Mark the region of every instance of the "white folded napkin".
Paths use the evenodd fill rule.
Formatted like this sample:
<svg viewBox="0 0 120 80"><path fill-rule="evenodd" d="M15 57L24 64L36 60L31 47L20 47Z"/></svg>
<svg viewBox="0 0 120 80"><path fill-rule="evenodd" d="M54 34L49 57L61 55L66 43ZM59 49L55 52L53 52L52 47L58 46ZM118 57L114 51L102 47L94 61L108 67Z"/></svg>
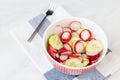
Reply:
<svg viewBox="0 0 120 80"><path fill-rule="evenodd" d="M50 64L45 55L42 47L42 36L44 32L44 30L47 28L44 26L48 26L51 23L55 21L66 17L70 17L70 16L63 8L59 6L55 11L53 15L46 18L45 22L40 31L39 34L37 34L31 43L27 42L27 40L30 36L34 30L34 28L36 28L42 18L43 18L44 14L41 14L35 17L29 21L22 25L11 30L10 32L13 37L20 45L25 51L26 55L28 56L39 71L43 74L46 74L44 73L48 72L53 69L53 66ZM108 54L97 67L97 69L102 75L107 76L114 73L115 72L120 68L120 63L119 65L120 58L112 52L113 53Z"/></svg>
<svg viewBox="0 0 120 80"><path fill-rule="evenodd" d="M46 57L42 48L42 42L41 44L42 39L38 34L36 35L31 43L27 42L27 40L33 32L35 27L33 29L33 26L37 26L38 25L40 21L39 19L43 18L44 14L41 14L35 17L35 21L31 22L31 20L27 22L26 22L22 25L18 27L18 26L11 30L10 33L12 36L20 45L25 51L26 54L31 60L34 64L39 70L40 72L44 74L44 73L53 68L53 67L48 61L46 58ZM48 16L45 22L44 26L45 26L55 21L66 17L70 17L70 15L61 7L57 7L57 8L52 16ZM33 23L32 25L29 23ZM41 30L42 32L45 30ZM45 28L43 27L42 27L43 29Z"/></svg>

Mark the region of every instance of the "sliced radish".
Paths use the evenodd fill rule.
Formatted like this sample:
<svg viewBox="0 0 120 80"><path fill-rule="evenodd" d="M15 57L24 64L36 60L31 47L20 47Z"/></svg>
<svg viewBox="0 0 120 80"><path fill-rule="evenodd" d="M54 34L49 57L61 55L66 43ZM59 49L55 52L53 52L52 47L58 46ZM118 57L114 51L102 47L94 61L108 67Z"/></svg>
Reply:
<svg viewBox="0 0 120 80"><path fill-rule="evenodd" d="M62 32L60 36L61 41L64 43L68 42L68 40L69 42L72 37L71 33L67 31L63 32Z"/></svg>
<svg viewBox="0 0 120 80"><path fill-rule="evenodd" d="M91 31L87 29L83 29L85 30L82 30L79 36L82 40L87 41L89 41L91 39L92 35Z"/></svg>
<svg viewBox="0 0 120 80"><path fill-rule="evenodd" d="M78 30L79 28L80 30L81 24L79 21L72 21L70 24L70 28L74 31Z"/></svg>
<svg viewBox="0 0 120 80"><path fill-rule="evenodd" d="M62 63L63 62L68 59L68 55L61 55L59 59Z"/></svg>
<svg viewBox="0 0 120 80"><path fill-rule="evenodd" d="M58 50L58 52L59 54L64 52L69 51L65 48L62 48Z"/></svg>
<svg viewBox="0 0 120 80"><path fill-rule="evenodd" d="M48 46L47 49L48 53L55 59L58 57L56 57L56 53L57 51L50 46Z"/></svg>
<svg viewBox="0 0 120 80"><path fill-rule="evenodd" d="M59 25L57 25L54 29L55 33L59 34L62 33L62 27Z"/></svg>
<svg viewBox="0 0 120 80"><path fill-rule="evenodd" d="M90 61L89 65L91 65L97 62L99 60L92 60L94 61Z"/></svg>
<svg viewBox="0 0 120 80"><path fill-rule="evenodd" d="M84 44L79 40L75 42L74 47L75 48L73 48L75 53L81 53L84 49Z"/></svg>
<svg viewBox="0 0 120 80"><path fill-rule="evenodd" d="M69 43L65 43L64 46L65 49L72 51L72 47Z"/></svg>
<svg viewBox="0 0 120 80"><path fill-rule="evenodd" d="M63 28L63 32L67 31L71 33L72 33L72 29L69 27L63 27L62 30Z"/></svg>
<svg viewBox="0 0 120 80"><path fill-rule="evenodd" d="M91 61L96 60L100 57L100 53L85 53L87 54L87 58ZM94 55L93 56L93 54L94 54Z"/></svg>
<svg viewBox="0 0 120 80"><path fill-rule="evenodd" d="M66 51L59 54L64 55L68 55L73 53L70 51Z"/></svg>
<svg viewBox="0 0 120 80"><path fill-rule="evenodd" d="M81 56L74 54L68 54L69 58L79 58Z"/></svg>

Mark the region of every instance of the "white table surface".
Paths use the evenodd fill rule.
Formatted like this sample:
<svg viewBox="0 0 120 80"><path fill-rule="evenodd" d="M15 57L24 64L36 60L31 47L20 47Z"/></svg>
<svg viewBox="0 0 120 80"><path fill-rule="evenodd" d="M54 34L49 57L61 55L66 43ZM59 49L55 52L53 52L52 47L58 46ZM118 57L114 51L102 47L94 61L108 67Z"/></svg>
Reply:
<svg viewBox="0 0 120 80"><path fill-rule="evenodd" d="M48 0L0 0L0 80L43 80L41 74L35 67L27 56L25 55L23 50L10 35L9 32L13 27L16 27L27 21L33 17L37 15L42 11L48 8ZM120 56L120 40L120 21L120 0L63 0L57 0L56 2L62 5L71 15L76 16L81 16L89 19L100 25L107 35L109 43L109 48L111 48L113 52L119 56ZM120 70L114 74L109 80L120 80L119 74L120 76Z"/></svg>

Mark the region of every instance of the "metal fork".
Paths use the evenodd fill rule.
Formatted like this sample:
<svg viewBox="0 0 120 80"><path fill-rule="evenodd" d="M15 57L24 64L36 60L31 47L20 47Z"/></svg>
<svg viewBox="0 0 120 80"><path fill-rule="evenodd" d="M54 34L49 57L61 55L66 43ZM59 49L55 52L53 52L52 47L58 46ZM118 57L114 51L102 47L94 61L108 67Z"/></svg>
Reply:
<svg viewBox="0 0 120 80"><path fill-rule="evenodd" d="M27 41L30 42L32 41L35 36L39 31L42 26L43 22L45 21L46 17L52 15L53 14L55 9L56 9L56 3L52 0L50 3L49 9L47 10L46 14L43 19L38 26L34 31Z"/></svg>

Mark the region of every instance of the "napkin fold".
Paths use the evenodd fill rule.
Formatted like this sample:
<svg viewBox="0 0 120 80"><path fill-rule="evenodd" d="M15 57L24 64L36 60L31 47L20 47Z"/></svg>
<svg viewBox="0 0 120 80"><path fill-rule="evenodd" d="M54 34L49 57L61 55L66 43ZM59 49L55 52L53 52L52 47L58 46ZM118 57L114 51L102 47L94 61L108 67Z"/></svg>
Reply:
<svg viewBox="0 0 120 80"><path fill-rule="evenodd" d="M119 58L115 61L109 59L110 57L116 55L111 53L106 56L105 59L102 60L102 65L100 62L100 66L99 66L94 70L89 73L83 75L77 76L66 75L66 74L60 72L53 68L54 67L50 64L45 55L43 49L41 45L42 45L42 38L45 30L48 26L49 25L53 22L66 17L70 17L70 15L64 10L65 9L59 6L55 11L53 15L48 17L47 18L41 28L39 32L35 37L31 43L28 43L27 40L30 36L34 30L38 25L42 19L45 15L43 14L41 14L35 17L27 22L23 25L19 27L17 27L11 30L10 32L13 37L20 45L25 51L26 54L31 60L38 70L45 76L47 80L70 80L74 79L83 80L103 80L105 77L106 76L112 72L112 71L113 70L109 71L111 67L106 65L107 66L104 66L108 61L109 65L113 65L114 62L115 64L118 62L119 62ZM114 65L117 70L118 68L119 66L120 68L120 65ZM101 78L98 79L93 78L96 76L96 78L98 77L97 76ZM118 57L116 56L112 58L116 59ZM110 52L110 50L107 51ZM106 69L106 73L105 71ZM110 61L112 62L109 62Z"/></svg>

